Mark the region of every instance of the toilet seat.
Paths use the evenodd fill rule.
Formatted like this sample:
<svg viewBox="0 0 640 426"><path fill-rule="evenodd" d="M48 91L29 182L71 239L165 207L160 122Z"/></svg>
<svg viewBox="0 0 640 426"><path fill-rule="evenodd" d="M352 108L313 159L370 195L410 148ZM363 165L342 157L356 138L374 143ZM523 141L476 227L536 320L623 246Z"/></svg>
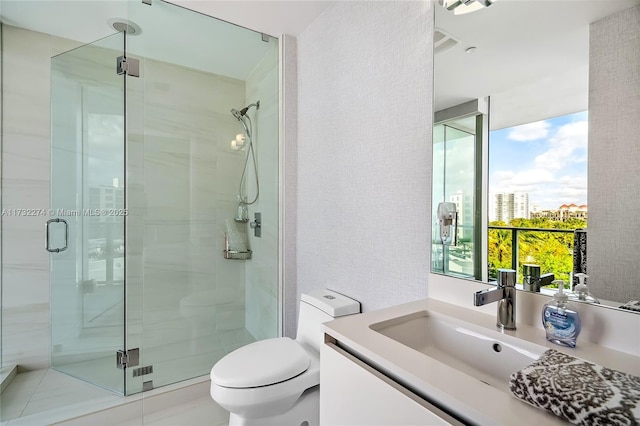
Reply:
<svg viewBox="0 0 640 426"><path fill-rule="evenodd" d="M228 388L251 388L265 386L285 381L302 373L308 369L311 363L308 353L295 341L287 337L275 338L258 341L242 347L230 353L218 361L211 371L211 381L217 385Z"/></svg>
<svg viewBox="0 0 640 426"><path fill-rule="evenodd" d="M238 415L249 418L256 418L280 414L290 409L300 397L304 391L319 384L320 378L320 369L319 354L304 344L285 337L266 340L273 342L266 345L281 345L292 349L296 345L295 353L299 349L303 351L309 364L305 370L291 377L272 384L253 387L229 387L223 386L216 381L220 378L220 373L216 367L212 368L210 393L214 400L221 406L227 410ZM292 373L283 374L281 368L287 367L287 362L281 359L270 358L270 368L279 373L270 377L284 377ZM261 348L255 344L265 342L264 340L247 345L255 348L250 350L252 354L251 363L261 359L262 354L253 350ZM241 348L226 356L229 357ZM239 382L231 382L235 384Z"/></svg>

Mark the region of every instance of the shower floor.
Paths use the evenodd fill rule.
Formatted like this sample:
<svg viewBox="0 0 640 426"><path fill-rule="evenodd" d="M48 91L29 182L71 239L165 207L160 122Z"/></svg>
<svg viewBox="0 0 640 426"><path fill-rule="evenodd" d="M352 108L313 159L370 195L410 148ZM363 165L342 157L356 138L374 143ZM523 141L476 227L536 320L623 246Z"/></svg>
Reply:
<svg viewBox="0 0 640 426"><path fill-rule="evenodd" d="M121 405L133 398L140 398L151 393L178 388L187 382L208 380L207 373L216 361L232 350L254 340L244 328L232 332L226 332L224 343L210 336L198 345L197 355L192 353L187 364L184 360L184 345L169 344L146 349L146 354L155 358L153 378L154 384L166 384L180 371L180 377L194 378L185 382L157 387L152 391L126 397L122 396L50 368L41 370L28 371L17 374L2 393L0 401L0 421L3 426L31 424L27 419L31 418L46 419L45 423L61 421L81 415ZM96 360L66 365L64 370L70 374L86 375L86 371L98 371L95 364L104 365L106 363ZM210 399L206 391L203 396L206 403ZM108 383L107 377L101 377L102 383ZM109 363L114 362L114 357L110 357ZM112 371L103 374L120 373ZM224 409L221 418L224 420ZM231 334L236 335L230 339Z"/></svg>
<svg viewBox="0 0 640 426"><path fill-rule="evenodd" d="M20 373L14 378L2 394L0 403L1 408L0 417L2 422L66 407L72 412L74 408L94 404L101 406L118 404L122 397L105 390L51 369L44 369Z"/></svg>
<svg viewBox="0 0 640 426"><path fill-rule="evenodd" d="M206 376L129 397L123 397L73 378L51 369L46 369L18 374L11 383L11 393L3 392L0 408L2 419L0 426L29 426L59 424L64 425L79 425L92 424L130 426L142 425L151 426L199 425L220 426L227 426L229 413L217 405L208 395L209 382ZM161 401L153 402L157 397Z"/></svg>

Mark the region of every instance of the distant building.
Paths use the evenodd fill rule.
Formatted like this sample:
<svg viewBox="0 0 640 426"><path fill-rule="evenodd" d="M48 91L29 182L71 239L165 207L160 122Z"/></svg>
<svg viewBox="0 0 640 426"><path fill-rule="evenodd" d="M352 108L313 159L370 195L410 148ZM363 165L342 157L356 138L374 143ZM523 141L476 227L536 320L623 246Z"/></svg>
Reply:
<svg viewBox="0 0 640 426"><path fill-rule="evenodd" d="M103 185L96 187L89 187L88 192L88 201L85 201L85 207L95 211L107 211L108 213L96 216L96 220L100 222L112 222L116 217L118 221L122 221L122 214L115 214L111 211L115 209L117 210L124 209L124 187L118 186L118 182L114 182L114 186Z"/></svg>
<svg viewBox="0 0 640 426"><path fill-rule="evenodd" d="M493 203L493 221L502 221L508 224L514 219L517 218L530 219L529 206L529 194L526 192L515 192L513 193L504 193L494 194Z"/></svg>
<svg viewBox="0 0 640 426"><path fill-rule="evenodd" d="M578 205L571 203L573 204L564 204L555 210L543 210L531 213L531 218L544 218L552 220L565 222L569 219L581 219L587 221L588 219L588 205Z"/></svg>

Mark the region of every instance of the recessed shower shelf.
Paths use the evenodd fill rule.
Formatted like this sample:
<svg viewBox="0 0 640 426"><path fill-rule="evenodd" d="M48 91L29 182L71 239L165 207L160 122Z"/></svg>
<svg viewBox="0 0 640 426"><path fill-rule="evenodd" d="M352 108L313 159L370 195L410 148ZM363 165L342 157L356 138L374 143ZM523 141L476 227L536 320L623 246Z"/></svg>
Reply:
<svg viewBox="0 0 640 426"><path fill-rule="evenodd" d="M242 251L224 250L224 257L225 259L234 260L250 260L252 256L252 250Z"/></svg>

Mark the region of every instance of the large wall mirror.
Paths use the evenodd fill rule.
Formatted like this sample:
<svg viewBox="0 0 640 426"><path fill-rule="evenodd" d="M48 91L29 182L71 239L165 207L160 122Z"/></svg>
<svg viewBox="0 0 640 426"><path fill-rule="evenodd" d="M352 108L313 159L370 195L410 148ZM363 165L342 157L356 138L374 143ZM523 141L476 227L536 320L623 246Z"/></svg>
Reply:
<svg viewBox="0 0 640 426"><path fill-rule="evenodd" d="M640 68L640 0L501 0L468 14L435 3L433 183L432 218L432 272L491 283L497 268L514 268L524 289L552 294L551 276L564 280L572 288L579 282L576 273L585 272L590 294L604 306L622 308L634 313L632 301L640 299L640 226L635 218L640 210Z"/></svg>

